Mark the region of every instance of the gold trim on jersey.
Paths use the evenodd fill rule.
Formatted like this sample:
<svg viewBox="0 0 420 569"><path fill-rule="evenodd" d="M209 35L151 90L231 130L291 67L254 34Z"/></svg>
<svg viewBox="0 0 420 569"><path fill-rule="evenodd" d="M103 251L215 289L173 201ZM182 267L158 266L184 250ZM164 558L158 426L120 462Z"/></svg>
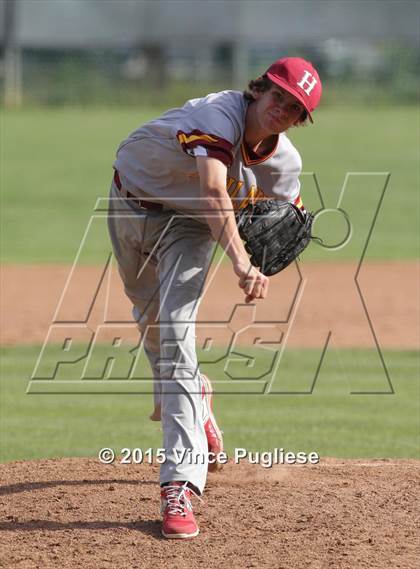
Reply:
<svg viewBox="0 0 420 569"><path fill-rule="evenodd" d="M241 147L242 155L246 166L259 164L267 160L273 156L277 150L279 142L279 137L278 135L277 141L272 151L268 154L257 159L251 159L249 156L246 146L244 142L242 142Z"/></svg>
<svg viewBox="0 0 420 569"><path fill-rule="evenodd" d="M231 198L234 199L237 195L241 189L244 183L244 182L236 180L236 179L232 177L228 177L227 180L227 191ZM234 188L232 188L233 184L235 184Z"/></svg>
<svg viewBox="0 0 420 569"><path fill-rule="evenodd" d="M235 199L244 185L245 182L239 181L232 177L228 177L226 189L232 201L234 209L240 209L246 206L250 202L254 203L258 199L262 198L265 194L261 189L254 185L252 185L248 191L247 195L240 201Z"/></svg>
<svg viewBox="0 0 420 569"><path fill-rule="evenodd" d="M254 204L257 201L261 199L266 199L267 196L264 193L262 189L255 185L251 185L246 196L240 201L235 199L245 183L237 180L233 177L229 176L226 183L226 189L232 201L234 210L241 209L247 206L250 202ZM298 209L304 209L303 203L300 195L292 202Z"/></svg>
<svg viewBox="0 0 420 569"><path fill-rule="evenodd" d="M186 134L182 133L177 135L178 141L182 144L189 144L198 140L200 140L208 142L218 142L218 139L205 134L199 135L194 135L187 136Z"/></svg>

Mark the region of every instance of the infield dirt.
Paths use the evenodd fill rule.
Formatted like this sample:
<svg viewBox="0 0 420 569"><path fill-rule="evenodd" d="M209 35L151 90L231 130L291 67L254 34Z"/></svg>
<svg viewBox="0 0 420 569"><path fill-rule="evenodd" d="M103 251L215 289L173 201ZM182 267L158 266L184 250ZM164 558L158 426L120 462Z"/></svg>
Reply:
<svg viewBox="0 0 420 569"><path fill-rule="evenodd" d="M419 535L416 522L420 480L418 462L410 460L324 460L318 465L294 466L275 466L269 469L247 463L226 465L220 473L210 474L203 502L193 501L201 532L195 540L169 541L161 537L157 480L158 467L154 465L104 465L93 459L70 459L15 462L0 466L2 480L0 533L1 565L4 569L69 568L97 569L142 568L164 569L171 567L190 569L219 567L297 569L379 569L390 568L413 569L418 567Z"/></svg>
<svg viewBox="0 0 420 569"><path fill-rule="evenodd" d="M274 321L281 332L288 333L287 345L299 347L317 347L324 344L326 335L331 329L335 347L375 347L369 317L379 344L382 348L417 349L419 342L419 263L412 261L399 262L376 262L364 263L358 277L359 293L355 280L357 263L306 263L302 265L303 282L294 264L271 279L269 295L265 301L256 303L255 314L252 307L245 307L243 294L237 285L237 280L228 263L213 267L209 276L199 314L199 321L211 324L197 330L200 341L210 334L215 344L227 345L229 330L242 330L256 320L264 322ZM69 278L71 266L25 265L9 265L2 268L1 314L3 323L1 343L6 345L40 343L44 341L57 309L56 320L67 322L84 322L89 314L87 325L92 331L104 322L105 306L107 321L130 323L133 343L137 341L138 333L131 317L131 306L125 296L115 267L103 275L103 267L78 266ZM251 345L255 337L255 330L242 332L240 344ZM102 278L102 287L95 295Z"/></svg>

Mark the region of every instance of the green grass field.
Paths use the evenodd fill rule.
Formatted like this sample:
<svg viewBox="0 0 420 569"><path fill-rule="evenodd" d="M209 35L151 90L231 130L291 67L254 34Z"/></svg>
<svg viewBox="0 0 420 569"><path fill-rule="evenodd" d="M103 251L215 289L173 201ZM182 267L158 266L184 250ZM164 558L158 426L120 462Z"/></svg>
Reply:
<svg viewBox="0 0 420 569"><path fill-rule="evenodd" d="M160 109L111 109L63 109L47 110L26 109L3 112L1 128L1 181L3 204L2 262L25 263L69 263L73 261L98 197L107 197L115 150L120 141L139 124L160 113ZM417 161L419 153L418 112L414 106L400 107L361 107L335 106L317 111L315 124L305 128L292 130L290 135L303 155L305 173L316 172L326 207L334 209L347 172L359 172L358 176L350 178L343 207L350 215L354 228L353 237L348 245L337 251L327 251L314 243L303 258L328 260L351 259L360 257L385 180L385 173L390 173L391 177L368 248L367 258L378 259L414 258L419 254L413 234L418 227L417 211L419 183ZM82 262L100 264L109 245L105 225L87 240ZM318 224L317 231L331 243L339 241L342 234L341 220L330 216ZM309 174L302 177L302 192L307 209L317 210L320 206L313 180Z"/></svg>
<svg viewBox="0 0 420 569"><path fill-rule="evenodd" d="M251 394L238 393L243 388L223 375L223 362L201 366L213 378L224 379L216 388L237 393L218 396L217 409L229 453L236 447L264 450L279 446L287 450L317 451L322 456L353 457L418 457L419 389L417 378L419 363L415 352L386 351L385 360L396 393L387 395L353 395L350 391L387 391L383 370L378 365L377 353L360 350L341 350L337 357L329 351L312 394L292 395L290 391L308 391L318 354L311 350L291 351L282 368L282 395L261 395L261 381L245 383ZM97 199L108 195L114 153L119 142L138 125L160 113L160 109L127 109L30 109L3 112L1 117L0 178L2 197L2 262L7 263L73 263ZM342 206L352 219L353 235L347 246L329 252L313 243L302 258L333 261L360 258L388 173L390 179L366 253L366 259L413 259L418 257L417 239L413 238L418 229L418 110L414 107L333 107L317 110L315 125L291 131L290 135L304 158L302 192L307 209L317 210L321 206L311 172L316 173L326 208L335 208L347 171L360 173L350 177ZM160 427L147 419L151 406L151 394L26 394L26 390L40 347L16 347L3 349L0 402L1 461L47 457L95 455L101 447L155 447L161 444ZM104 220L87 239L81 258L82 263L102 264L110 248ZM315 231L332 243L342 236L342 219L327 215L319 221ZM244 372L249 377L270 364L260 357L255 367ZM53 350L45 363L53 365ZM63 378L73 374L73 368L65 370ZM42 384L33 382L34 389Z"/></svg>
<svg viewBox="0 0 420 569"><path fill-rule="evenodd" d="M232 454L234 447L244 447L250 450L269 450L275 447L295 451L316 451L323 457L418 457L419 449L418 419L419 415L418 355L413 352L386 351L384 356L395 394L371 394L353 395L351 391L387 391L387 383L377 360L377 354L366 350L342 350L337 354L329 351L311 395L267 395L245 394L243 390L256 391L257 382L234 389L236 393L217 395L216 408L220 424L224 431L228 453ZM46 457L77 456L95 456L101 447L110 447L117 451L124 447L156 448L162 444L159 425L148 420L152 398L150 394L27 394L26 391L40 347L4 348L1 390L1 461ZM314 350L291 350L289 362L280 368L285 379L284 391L300 390L313 380ZM223 372L224 361L201 367L217 382L217 390L222 393L233 389ZM269 363L260 354L253 373L255 377ZM53 380L53 390L59 390L58 380Z"/></svg>

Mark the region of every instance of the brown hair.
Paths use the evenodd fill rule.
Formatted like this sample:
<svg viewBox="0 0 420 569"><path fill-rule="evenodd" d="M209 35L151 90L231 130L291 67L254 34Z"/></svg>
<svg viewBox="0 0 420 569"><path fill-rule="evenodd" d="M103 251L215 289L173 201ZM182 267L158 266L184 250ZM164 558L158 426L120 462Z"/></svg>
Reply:
<svg viewBox="0 0 420 569"><path fill-rule="evenodd" d="M255 99L254 92L265 92L270 90L274 84L268 77L266 74L255 79L250 81L248 85L248 89L243 91L244 98L251 104ZM307 111L304 109L300 118L298 121L298 126L302 125L306 123L309 116Z"/></svg>

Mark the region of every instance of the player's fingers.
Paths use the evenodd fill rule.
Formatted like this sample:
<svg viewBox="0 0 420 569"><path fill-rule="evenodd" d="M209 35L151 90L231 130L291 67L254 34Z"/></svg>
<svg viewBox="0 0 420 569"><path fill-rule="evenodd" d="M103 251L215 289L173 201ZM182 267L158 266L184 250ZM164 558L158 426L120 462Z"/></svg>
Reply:
<svg viewBox="0 0 420 569"><path fill-rule="evenodd" d="M251 282L254 280L252 273L250 275L250 271L246 272L248 273L244 273L240 276L239 281L239 287L245 289L249 284Z"/></svg>
<svg viewBox="0 0 420 569"><path fill-rule="evenodd" d="M251 281L249 282L249 286L245 289L247 293L254 296L254 297L258 296L256 292L258 288L258 284L254 279L251 283Z"/></svg>
<svg viewBox="0 0 420 569"><path fill-rule="evenodd" d="M252 292L255 286L256 281L256 277L254 274L250 274L245 278L244 283L244 292L247 294L252 294Z"/></svg>
<svg viewBox="0 0 420 569"><path fill-rule="evenodd" d="M239 283L239 287L244 290L245 294L250 296L251 300L255 298L260 298L262 294L262 289L264 281L267 278L259 272L258 268L250 266L248 272L240 276Z"/></svg>
<svg viewBox="0 0 420 569"><path fill-rule="evenodd" d="M253 298L254 299L261 299L266 298L267 294L268 286L268 278L261 274L259 274L257 279L255 281L252 292L250 294Z"/></svg>
<svg viewBox="0 0 420 569"><path fill-rule="evenodd" d="M246 303L252 302L254 300L264 298L264 291L263 286L261 282L257 281L254 285L253 289L250 292L246 294L246 300L245 298Z"/></svg>
<svg viewBox="0 0 420 569"><path fill-rule="evenodd" d="M260 298L265 299L267 296L267 289L266 287L262 287L261 294Z"/></svg>
<svg viewBox="0 0 420 569"><path fill-rule="evenodd" d="M247 304L253 301L255 298L251 293L250 295L246 295L245 301Z"/></svg>
<svg viewBox="0 0 420 569"><path fill-rule="evenodd" d="M261 298L263 287L262 283L259 280L255 282L255 284L252 293L255 298Z"/></svg>
<svg viewBox="0 0 420 569"><path fill-rule="evenodd" d="M266 277L263 282L262 288L262 292L261 296L262 298L266 298L268 293L269 281L270 280Z"/></svg>

